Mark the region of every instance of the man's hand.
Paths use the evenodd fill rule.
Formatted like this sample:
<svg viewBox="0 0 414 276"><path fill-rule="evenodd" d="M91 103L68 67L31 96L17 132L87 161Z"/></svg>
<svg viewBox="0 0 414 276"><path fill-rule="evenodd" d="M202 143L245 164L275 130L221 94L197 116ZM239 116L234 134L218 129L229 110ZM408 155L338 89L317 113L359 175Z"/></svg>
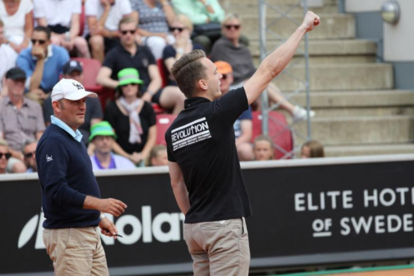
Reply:
<svg viewBox="0 0 414 276"><path fill-rule="evenodd" d="M115 225L108 219L105 217L100 221L99 226L101 229L101 233L105 235L110 237L114 237L114 239L117 239L116 233L117 235L117 229Z"/></svg>
<svg viewBox="0 0 414 276"><path fill-rule="evenodd" d="M98 210L102 212L111 214L117 217L119 217L125 210L126 207L127 209L127 205L121 201L116 199L110 198L106 199L100 199L100 207Z"/></svg>
<svg viewBox="0 0 414 276"><path fill-rule="evenodd" d="M92 209L97 210L101 212L110 214L115 216L118 217L124 212L127 207L127 205L121 201L116 199L111 198L105 199L101 199L94 197L90 196L86 196L83 207L85 209Z"/></svg>
<svg viewBox="0 0 414 276"><path fill-rule="evenodd" d="M89 31L90 31L91 36L98 35L103 35L104 29L105 28L103 28L98 24L93 24L95 25L91 26Z"/></svg>
<svg viewBox="0 0 414 276"><path fill-rule="evenodd" d="M308 11L303 21L302 25L306 30L308 32L314 29L314 27L320 24L320 17L316 15L316 14L311 11Z"/></svg>
<svg viewBox="0 0 414 276"><path fill-rule="evenodd" d="M32 48L32 55L38 59L38 60L43 59L46 57L46 54L43 48L34 46Z"/></svg>

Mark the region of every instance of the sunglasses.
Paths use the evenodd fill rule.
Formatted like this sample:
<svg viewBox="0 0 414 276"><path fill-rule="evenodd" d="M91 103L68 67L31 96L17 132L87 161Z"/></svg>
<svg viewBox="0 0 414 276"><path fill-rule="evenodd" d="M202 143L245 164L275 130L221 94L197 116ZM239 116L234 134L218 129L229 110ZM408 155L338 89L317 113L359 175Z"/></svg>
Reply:
<svg viewBox="0 0 414 276"><path fill-rule="evenodd" d="M235 28L233 29L238 30L240 27L240 25L225 25L225 27L227 30L231 30L231 28Z"/></svg>
<svg viewBox="0 0 414 276"><path fill-rule="evenodd" d="M26 158L30 158L34 156L35 154L35 152L31 152L27 153L23 156Z"/></svg>
<svg viewBox="0 0 414 276"><path fill-rule="evenodd" d="M135 83L128 83L130 84L121 85L121 87L126 87L130 85L132 86L136 86L139 84Z"/></svg>
<svg viewBox="0 0 414 276"><path fill-rule="evenodd" d="M175 27L171 27L170 26L169 31L173 33L174 32L177 30L177 31L181 33L184 29L185 28Z"/></svg>
<svg viewBox="0 0 414 276"><path fill-rule="evenodd" d="M11 153L0 153L0 159L4 158L2 157L4 156L6 160L10 159L11 155Z"/></svg>
<svg viewBox="0 0 414 276"><path fill-rule="evenodd" d="M123 30L120 32L124 35L128 34L126 33L134 34L135 32L135 30Z"/></svg>
<svg viewBox="0 0 414 276"><path fill-rule="evenodd" d="M42 45L46 43L46 40L36 39L31 39L32 44L34 45L38 42L41 46Z"/></svg>

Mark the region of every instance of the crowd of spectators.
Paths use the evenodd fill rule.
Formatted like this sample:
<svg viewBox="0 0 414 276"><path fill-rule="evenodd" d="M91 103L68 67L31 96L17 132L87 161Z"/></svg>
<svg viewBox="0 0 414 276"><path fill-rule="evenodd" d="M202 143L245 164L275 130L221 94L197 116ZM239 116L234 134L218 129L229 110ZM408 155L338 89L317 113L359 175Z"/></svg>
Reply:
<svg viewBox="0 0 414 276"><path fill-rule="evenodd" d="M95 98L86 98L87 111L84 124L79 128L95 169L132 168L138 166L158 166L167 164L166 147L156 144L157 131L155 107L164 112L178 114L183 108L185 97L178 87L171 73L172 64L183 55L197 49L205 50L216 64L218 72L222 74L221 89L223 93L240 86L252 75L255 70L247 39L242 33L242 19L235 14L226 14L217 0L0 0L0 173L11 172L36 172L35 154L36 142L50 123L53 110L51 105L50 92L60 78L71 79L83 83L85 69L79 60L92 58L102 63L95 82L111 93L111 101L105 103ZM234 124L236 144L241 161L274 159L274 148L271 139L260 136L252 144L252 110L250 107ZM289 112L295 120L303 120L307 114L304 109L287 101L276 85L272 84L267 89L270 100ZM302 150L302 155L315 155L314 144L308 144Z"/></svg>

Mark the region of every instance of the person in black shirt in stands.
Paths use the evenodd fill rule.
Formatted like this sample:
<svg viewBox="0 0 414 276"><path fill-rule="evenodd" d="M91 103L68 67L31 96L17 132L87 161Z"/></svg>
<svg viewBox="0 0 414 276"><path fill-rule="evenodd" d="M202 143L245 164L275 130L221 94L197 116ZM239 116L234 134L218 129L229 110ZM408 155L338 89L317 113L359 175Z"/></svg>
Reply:
<svg viewBox="0 0 414 276"><path fill-rule="evenodd" d="M244 218L252 214L248 195L243 179L237 154L233 125L235 121L261 93L270 82L275 77L285 68L295 52L303 36L319 24L319 17L312 12L308 12L303 22L286 42L267 57L261 64L253 76L240 88L230 91L221 97L220 84L221 75L214 64L206 58L203 51L197 50L183 56L173 65L172 72L181 91L186 95L185 108L177 117L165 134L169 164L169 170L173 192L179 207L185 216L184 237L193 260L194 275L249 275L250 254L247 230Z"/></svg>

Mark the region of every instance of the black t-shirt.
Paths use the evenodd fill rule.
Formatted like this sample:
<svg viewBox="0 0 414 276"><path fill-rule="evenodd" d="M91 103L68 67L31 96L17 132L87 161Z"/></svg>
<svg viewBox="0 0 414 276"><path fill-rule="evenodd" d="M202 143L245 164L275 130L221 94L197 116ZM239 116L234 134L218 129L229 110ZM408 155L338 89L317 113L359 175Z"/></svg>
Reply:
<svg viewBox="0 0 414 276"><path fill-rule="evenodd" d="M108 52L102 65L109 68L112 70L111 79L118 80L117 74L121 70L127 68L136 68L139 72L139 78L145 83L141 85L140 90L141 92L145 92L151 80L148 69L148 65L156 65L155 59L149 48L145 46L141 46L137 45L137 49L135 54L133 57L130 52L126 51L122 45L118 45L117 47Z"/></svg>
<svg viewBox="0 0 414 276"><path fill-rule="evenodd" d="M91 121L93 119L103 119L103 114L100 102L98 98L86 97L86 112L84 122L79 128L79 131L83 134L82 140L86 146L88 144L88 140L90 135ZM50 95L45 101L43 105L43 109L44 119L45 123L50 123L50 116L53 115L53 109Z"/></svg>
<svg viewBox="0 0 414 276"><path fill-rule="evenodd" d="M143 128L143 133L141 136L141 143L132 144L129 142L130 124L129 117L123 114L115 102L110 102L105 110L105 120L109 122L114 129L117 136L117 142L121 147L125 151L130 154L134 152L141 152L145 145L147 141L149 130L150 127L156 124L155 113L151 105L147 102L145 102L139 114L142 130Z"/></svg>
<svg viewBox="0 0 414 276"><path fill-rule="evenodd" d="M181 169L187 189L189 193L190 209L186 215L185 222L192 223L223 220L251 216L251 209L248 194L244 182L237 154L233 125L235 121L248 107L248 101L243 87L235 90L230 91L220 98L211 102L205 98L198 97L187 99L185 103L185 108L178 116L167 131L165 137L167 143L168 157L169 161L177 163Z"/></svg>

